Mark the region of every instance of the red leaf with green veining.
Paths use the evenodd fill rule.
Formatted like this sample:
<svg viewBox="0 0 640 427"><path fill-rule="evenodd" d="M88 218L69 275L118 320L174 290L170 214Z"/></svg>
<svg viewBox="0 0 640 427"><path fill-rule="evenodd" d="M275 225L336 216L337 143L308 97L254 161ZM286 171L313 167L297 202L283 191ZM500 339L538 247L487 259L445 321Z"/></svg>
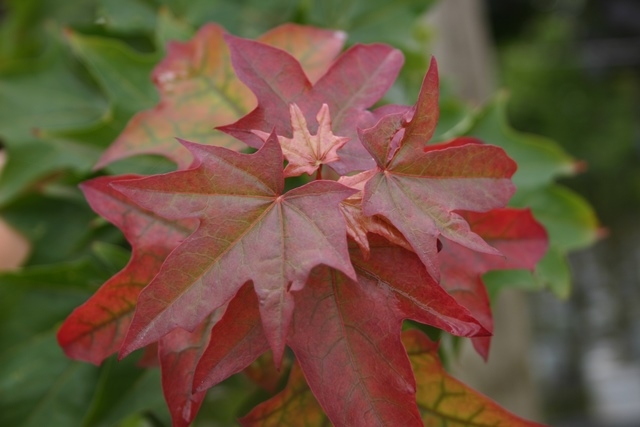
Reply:
<svg viewBox="0 0 640 427"><path fill-rule="evenodd" d="M299 365L293 364L286 387L277 395L253 408L251 412L239 420L242 426L249 427L274 427L289 426L312 427L329 427L331 424L309 388Z"/></svg>
<svg viewBox="0 0 640 427"><path fill-rule="evenodd" d="M269 345L263 331L258 304L258 300L251 284L245 284L231 301L220 320L213 328L211 332L212 338L209 345L203 354L196 368L193 381L193 388L197 391L203 391L219 383L230 376L241 371L249 366L255 359L268 350Z"/></svg>
<svg viewBox="0 0 640 427"><path fill-rule="evenodd" d="M252 280L259 299L262 322L277 363L281 359L286 336L294 306L292 291L303 288L310 269L320 264L332 266L355 278L348 256L345 224L338 207L339 202L355 192L339 183L328 181L315 181L283 194L282 150L273 135L256 154L249 155L237 153L224 148L184 142L196 159L191 169L118 184L116 188L140 205L170 219L198 218L200 227L171 253L154 279L140 295L134 317L120 355L125 355L158 339L177 326L191 331L212 311L228 302L246 282Z"/></svg>
<svg viewBox="0 0 640 427"><path fill-rule="evenodd" d="M417 386L416 398L425 427L497 427L501 426L518 427L542 427L544 425L522 419L510 413L488 398L473 390L452 377L443 368L437 353L437 345L428 339L426 335L416 330L410 330L403 333L402 340L411 361L415 375Z"/></svg>
<svg viewBox="0 0 640 427"><path fill-rule="evenodd" d="M91 207L98 213L121 229L132 247L132 256L127 266L103 285L86 303L74 310L64 323L58 333L58 340L61 346L69 357L99 364L107 357L119 349L131 321L138 296L143 287L147 285L159 270L162 263L168 254L195 229L195 220L168 220L132 203L120 193L111 188L110 184L122 181L129 181L138 177L130 175L115 177L100 177L80 185Z"/></svg>
<svg viewBox="0 0 640 427"><path fill-rule="evenodd" d="M254 93L258 100L258 105L253 111L236 122L218 128L257 148L263 143L252 131L270 132L274 130L280 136L292 138L289 105L295 103L301 109L312 133L317 130L315 116L325 102L331 114L334 134L351 139L339 152L340 160L330 165L342 174L348 171L368 169L374 165L372 160L357 138L357 126L371 126L375 116L368 109L383 96L395 79L403 61L402 54L398 50L382 45L356 45L340 56L314 85L309 81L297 60L287 53L256 41L227 36L226 40L230 48L233 65L237 75Z"/></svg>
<svg viewBox="0 0 640 427"><path fill-rule="evenodd" d="M501 148L482 144L461 144L457 141L444 144L427 146L427 137L433 133L437 114L431 111L437 100L437 71L434 61L426 77L416 106L408 112L391 114L384 117L373 127L360 132L360 136L365 146L376 160L377 167L365 186L362 206L364 214L369 216L382 215L405 236L434 278L439 278L439 268L437 262L437 238L441 236L477 251L493 254L500 254L469 229L467 222L455 210L465 210L482 212L505 206L515 189L510 179L516 169L516 165Z"/></svg>
<svg viewBox="0 0 640 427"><path fill-rule="evenodd" d="M351 257L359 279L355 281L334 270L325 267L314 269L306 287L295 295L296 309L288 342L303 370L310 387L334 424L354 426L395 425L420 425L414 399L415 386L405 352L400 342L401 322L407 318L440 327L457 335L472 336L487 333L467 311L455 302L428 274L419 259L411 252L389 243L383 238L371 237L371 254L365 261L356 245L351 247Z"/></svg>
<svg viewBox="0 0 640 427"><path fill-rule="evenodd" d="M511 209L496 209L486 213L465 212L460 215L470 224L471 230L501 252L504 256L494 256L476 252L450 241L443 241L443 249L439 255L442 278L441 284L460 304L466 307L487 330L493 331L493 324L489 299L482 280L482 275L493 270L516 269L526 269L533 270L547 250L548 242L546 231L535 219L529 210ZM473 345L485 359L488 357L490 337L473 338Z"/></svg>
<svg viewBox="0 0 640 427"><path fill-rule="evenodd" d="M414 399L415 387L410 365L400 341L401 320L397 314L397 304L390 291L369 282L363 284L349 279L337 271L322 267L314 270L305 289L295 294L296 310L288 343L294 352L311 389L333 424L340 426L386 426L390 425L421 426L419 415Z"/></svg>
<svg viewBox="0 0 640 427"><path fill-rule="evenodd" d="M195 418L206 394L205 392L193 392L192 387L195 368L204 350L209 343L211 327L219 319L215 312L203 321L192 333L180 328L176 328L161 339L158 345L158 355L162 372L162 383L164 395L171 413L173 427L188 427Z"/></svg>
<svg viewBox="0 0 640 427"><path fill-rule="evenodd" d="M223 39L224 30L216 24L207 24L201 28L193 39L185 43L173 42L167 47L168 55L153 71L152 78L161 96L161 102L152 109L141 112L134 116L121 134L103 155L95 167L102 167L116 160L139 154L152 154L163 155L176 162L182 170L191 163L190 153L176 141L175 137L236 149L244 149L245 145L226 134L213 130L217 126L233 122L251 110L255 105L255 97L235 76L231 67L228 49ZM262 41L286 50L299 60L310 78L314 79L323 74L342 48L345 38L342 32L325 30L288 24L270 31L261 37Z"/></svg>

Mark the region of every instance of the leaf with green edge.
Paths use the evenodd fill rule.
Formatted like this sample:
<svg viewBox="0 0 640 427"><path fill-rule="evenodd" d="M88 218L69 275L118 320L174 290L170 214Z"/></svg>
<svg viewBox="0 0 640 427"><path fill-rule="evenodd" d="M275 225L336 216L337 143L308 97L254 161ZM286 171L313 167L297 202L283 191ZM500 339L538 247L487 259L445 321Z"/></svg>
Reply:
<svg viewBox="0 0 640 427"><path fill-rule="evenodd" d="M417 400L425 426L472 427L493 427L497 426L522 427L545 427L541 424L525 420L510 413L486 397L468 387L452 377L444 369L437 353L437 344L431 341L421 332L417 330L408 330L403 333L402 339L412 365L417 384Z"/></svg>
<svg viewBox="0 0 640 427"><path fill-rule="evenodd" d="M530 211L505 208L483 213L466 212L461 214L470 226L471 230L501 252L503 256L490 255L476 252L454 242L446 240L442 242L443 247L439 255L441 274L441 285L489 331L493 332L493 320L491 314L490 301L483 282L483 274L493 270L528 269L532 271L548 249L548 240L546 231L534 218ZM486 360L488 356L491 337L486 337L472 338L473 345L481 356Z"/></svg>
<svg viewBox="0 0 640 427"><path fill-rule="evenodd" d="M499 254L470 229L466 221L454 211L461 210L484 212L505 206L515 190L510 179L516 169L516 165L501 148L477 143L465 138L444 144L427 145L435 129L437 118L438 75L434 59L424 80L417 103L411 111L386 115L373 127L359 132L362 143L375 159L377 166L373 171L363 172L370 175L365 186L362 207L364 214L368 216L381 215L398 229L412 246L433 277L439 280L439 269L437 259L437 238L441 236L477 251L492 254ZM414 227L418 220L425 225L419 228Z"/></svg>
<svg viewBox="0 0 640 427"><path fill-rule="evenodd" d="M266 401L253 408L250 413L240 419L240 424L245 427L278 427L288 425L311 427L329 427L331 423L318 403L307 384L302 371L298 364L294 364L291 370L287 384L284 390Z"/></svg>
<svg viewBox="0 0 640 427"><path fill-rule="evenodd" d="M228 135L214 131L214 127L233 122L251 110L255 104L254 97L232 72L228 49L222 38L223 29L211 23L202 27L191 41L184 43L173 42L168 47L168 56L153 70L153 80L160 93L161 101L155 108L138 113L129 123L123 132L103 155L96 167L100 168L115 160L142 153L163 155L175 161L182 170L189 165L192 159L188 151L175 141L176 137L239 150L246 146ZM344 37L338 32L289 25L265 34L266 42L281 43L283 48L289 48L307 64L311 73L316 73L327 67L342 46ZM320 48L315 52L311 49L291 39L313 40Z"/></svg>
<svg viewBox="0 0 640 427"><path fill-rule="evenodd" d="M332 181L315 181L283 194L284 180L282 171L283 157L277 138L273 134L257 153L250 155L240 154L225 148L183 142L196 158L191 169L117 184L116 188L141 206L169 219L199 218L200 227L171 253L154 279L140 294L135 315L120 353L123 356L158 339L175 327L191 330L215 309L227 303L247 281L252 280L260 301L261 318L277 364L281 360L294 306L292 292L302 288L311 269L320 263L340 269L351 277L356 277L348 258L345 225L338 207L339 202L353 193L351 189Z"/></svg>
<svg viewBox="0 0 640 427"><path fill-rule="evenodd" d="M110 101L111 108L119 111L111 114L122 113L128 118L139 111L152 107L158 101L158 96L149 78L153 68L158 60L157 55L138 53L121 41L111 38L83 35L68 28L65 32L66 38L76 56L83 62L102 88Z"/></svg>
<svg viewBox="0 0 640 427"><path fill-rule="evenodd" d="M465 133L504 148L508 155L517 162L518 168L513 178L515 184L519 190L535 188L548 184L555 178L574 174L580 170L582 165L570 156L557 144L553 141L540 136L518 132L509 126L506 116L506 105L507 99L506 92L503 92L478 112L470 128Z"/></svg>
<svg viewBox="0 0 640 427"><path fill-rule="evenodd" d="M92 208L122 230L133 249L131 259L125 268L111 278L86 302L75 310L63 324L58 333L58 342L69 357L99 364L107 357L119 349L131 321L138 296L143 287L147 285L159 270L162 263L169 253L174 249L189 235L196 225L193 220L172 221L156 215L135 205L110 186L114 183L137 178L133 175L115 177L100 177L84 183L80 186Z"/></svg>
<svg viewBox="0 0 640 427"><path fill-rule="evenodd" d="M274 131L280 136L291 138L292 132L289 108L293 102L302 110L311 132L316 132L317 126L314 119L322 105L326 103L331 114L334 134L351 139L339 152L340 160L332 163L331 167L342 174L355 170L364 170L373 167L373 161L357 139L357 126L371 126L375 121L375 116L367 110L384 95L395 79L403 63L402 53L386 45L356 45L341 55L315 84L308 80L300 63L288 53L259 42L226 35L234 69L239 78L251 89L258 99L258 105L253 111L234 123L217 128L256 148L262 146L262 139L255 135L255 131L268 132Z"/></svg>

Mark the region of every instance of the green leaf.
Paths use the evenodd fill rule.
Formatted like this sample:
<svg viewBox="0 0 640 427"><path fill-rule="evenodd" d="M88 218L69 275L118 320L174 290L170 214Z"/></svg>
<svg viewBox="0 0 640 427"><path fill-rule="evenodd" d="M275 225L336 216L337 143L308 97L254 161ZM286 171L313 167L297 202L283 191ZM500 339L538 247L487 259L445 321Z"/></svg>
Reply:
<svg viewBox="0 0 640 427"><path fill-rule="evenodd" d="M59 138L34 139L24 140L19 144L7 147L8 161L0 176L0 205L7 204L31 186L46 177L62 170L70 169L86 173L97 160L102 152L98 148Z"/></svg>
<svg viewBox="0 0 640 427"><path fill-rule="evenodd" d="M571 272L565 254L556 248L551 248L549 251L536 267L535 276L539 284L549 289L560 299L567 299L570 294L572 285L571 278Z"/></svg>
<svg viewBox="0 0 640 427"><path fill-rule="evenodd" d="M88 408L82 426L87 427L105 427L112 426L127 419L132 414L137 414L148 411L153 412L155 416L160 418L164 421L164 425L169 425L170 419L161 390L160 370L154 369L143 369L135 365L135 358L118 361L114 358L109 358L102 367L100 371L100 377L91 404Z"/></svg>
<svg viewBox="0 0 640 427"><path fill-rule="evenodd" d="M86 27L91 25L93 21L93 12L96 0L75 0L71 2L61 2L57 0L5 0L3 4L3 10L6 6L6 15L3 14L0 29L0 69L4 65L8 64L11 60L33 58L44 49L50 46L52 42L51 32L52 28L60 28L66 26L81 26Z"/></svg>
<svg viewBox="0 0 640 427"><path fill-rule="evenodd" d="M527 290L531 291L540 289L540 287L533 276L532 272L527 270L495 270L487 273L482 276L483 283L484 283L492 303L496 301L499 294L503 289L510 288L514 288L522 290Z"/></svg>
<svg viewBox="0 0 640 427"><path fill-rule="evenodd" d="M362 43L381 42L405 48L411 48L414 42L413 35L413 29L418 17L428 9L434 2L422 0L401 0L390 2L383 0L327 0L320 2L308 2L301 5L310 24L342 29L349 32L349 41Z"/></svg>
<svg viewBox="0 0 640 427"><path fill-rule="evenodd" d="M528 192L518 192L511 202L513 205L522 207L527 206L531 208L535 216L545 227L549 233L550 245L564 252L584 248L594 243L601 236L598 220L592 207L580 196L571 190L559 185L551 185Z"/></svg>
<svg viewBox="0 0 640 427"><path fill-rule="evenodd" d="M167 42L174 41L186 42L194 36L195 30L189 23L184 20L179 18L173 14L169 8L164 7L159 10L155 34L155 39L158 50L166 51Z"/></svg>
<svg viewBox="0 0 640 427"><path fill-rule="evenodd" d="M0 355L0 425L16 427L68 426L79 426L93 390L96 384L97 370L93 366L69 360L57 345L53 331L31 337L22 345Z"/></svg>
<svg viewBox="0 0 640 427"><path fill-rule="evenodd" d="M144 33L151 34L154 30L156 19L156 12L154 8L148 1L142 0L98 0L98 9L96 15L96 22L102 25L108 30L113 32L128 33Z"/></svg>
<svg viewBox="0 0 640 427"><path fill-rule="evenodd" d="M33 138L33 130L63 130L83 128L100 121L107 113L108 105L102 97L73 73L64 55L58 55L50 60L35 62L24 62L0 73L0 136L4 138L7 146L12 146Z"/></svg>
<svg viewBox="0 0 640 427"><path fill-rule="evenodd" d="M125 113L130 116L137 112L151 107L157 103L158 97L150 78L152 70L159 58L155 55L144 55L134 51L119 40L90 36L85 36L75 32L67 31L67 38L74 52L86 66L104 90L111 102L113 108Z"/></svg>
<svg viewBox="0 0 640 427"><path fill-rule="evenodd" d="M32 250L28 261L29 265L53 263L68 260L84 253L89 240L93 233L100 231L98 226L91 223L96 216L82 200L65 200L57 198L32 195L17 200L9 205L5 206L2 212L4 219L14 228L25 236L31 242Z"/></svg>
<svg viewBox="0 0 640 427"><path fill-rule="evenodd" d="M465 133L479 138L486 143L501 146L518 164L518 170L512 178L519 190L534 188L547 184L557 177L574 174L579 168L579 164L554 142L543 137L519 132L509 126L506 116L506 95L502 93L480 111L470 129Z"/></svg>

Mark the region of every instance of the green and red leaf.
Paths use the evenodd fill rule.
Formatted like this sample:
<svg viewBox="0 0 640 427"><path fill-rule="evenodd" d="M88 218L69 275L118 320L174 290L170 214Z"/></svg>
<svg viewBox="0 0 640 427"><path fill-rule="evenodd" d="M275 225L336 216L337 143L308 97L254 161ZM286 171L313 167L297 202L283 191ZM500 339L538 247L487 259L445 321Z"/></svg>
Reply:
<svg viewBox="0 0 640 427"><path fill-rule="evenodd" d="M193 39L184 43L172 42L168 45L166 58L153 69L152 77L161 98L160 103L153 108L136 114L113 144L103 154L95 168L100 168L117 160L139 154L152 154L164 156L177 163L180 169L188 167L192 159L190 152L177 142L176 137L238 150L246 147L241 142L223 133L215 131L215 127L234 122L255 107L255 97L235 75L231 66L229 51L223 38L224 30L216 24L207 24L201 28ZM261 37L262 42L284 49L300 61L310 79L316 79L323 74L342 48L345 38L344 33L288 24L270 31Z"/></svg>
<svg viewBox="0 0 640 427"><path fill-rule="evenodd" d="M91 207L98 213L121 229L132 247L132 256L126 267L103 285L86 303L79 307L66 319L58 333L58 342L69 357L99 364L108 356L118 351L123 341L131 322L139 293L155 276L168 254L195 229L196 223L193 219L179 220L169 220L137 205L112 188L111 184L123 181L130 181L139 178L133 175L115 177L101 177L83 183L81 187Z"/></svg>
<svg viewBox="0 0 640 427"><path fill-rule="evenodd" d="M228 302L247 281L252 280L260 301L262 321L277 363L281 358L294 304L291 292L303 288L310 270L320 264L332 266L355 278L348 256L344 221L338 209L339 202L353 193L351 189L331 181L316 181L283 194L282 150L273 135L257 153L250 155L240 154L224 148L184 142L196 159L191 169L117 184L117 189L142 206L173 220L198 218L200 227L171 253L154 279L140 296L136 312L120 355L125 355L158 339L177 326L191 331L212 311Z"/></svg>
<svg viewBox="0 0 640 427"><path fill-rule="evenodd" d="M468 222L472 230L504 255L496 256L476 252L452 241L443 241L443 248L439 255L442 278L441 284L462 306L466 307L481 324L489 331L493 331L493 323L489 298L482 280L482 275L492 270L521 269L533 270L548 249L547 232L535 219L529 210L507 208L498 209L485 213L464 212L460 215ZM487 360L490 344L490 337L473 338L474 348Z"/></svg>
<svg viewBox="0 0 640 427"><path fill-rule="evenodd" d="M233 65L237 75L253 92L258 100L258 105L253 111L236 122L219 128L256 148L262 145L262 140L254 134L255 130L268 133L274 131L277 135L292 138L292 131L289 109L290 104L296 103L303 113L312 133L318 129L313 120L324 103L331 113L334 133L351 139L339 152L340 160L330 165L340 173L372 168L373 162L357 138L357 126L366 127L373 124L375 116L367 110L384 95L393 82L403 62L402 54L395 49L382 45L356 45L340 56L314 85L307 78L299 62L288 53L259 42L227 35L226 39L230 49Z"/></svg>
<svg viewBox="0 0 640 427"><path fill-rule="evenodd" d="M515 190L510 179L516 169L516 165L501 148L465 141L453 141L449 143L427 146L436 124L437 114L431 110L437 103L437 70L434 61L424 80L418 102L412 111L384 116L374 127L359 132L362 141L376 161L378 167L368 173L362 205L364 214L368 216L381 215L401 232L414 249L433 277L439 279L439 269L437 261L437 238L441 236L477 251L497 255L498 251L487 244L475 233L471 231L467 222L455 210L483 212L505 206Z"/></svg>
<svg viewBox="0 0 640 427"><path fill-rule="evenodd" d="M542 427L544 425L525 420L510 413L488 398L473 390L452 377L445 371L440 361L437 350L437 344L429 340L426 335L416 330L410 330L403 333L403 342L412 364L417 383L417 402L421 412L424 426L477 427L493 427L498 426L521 427Z"/></svg>

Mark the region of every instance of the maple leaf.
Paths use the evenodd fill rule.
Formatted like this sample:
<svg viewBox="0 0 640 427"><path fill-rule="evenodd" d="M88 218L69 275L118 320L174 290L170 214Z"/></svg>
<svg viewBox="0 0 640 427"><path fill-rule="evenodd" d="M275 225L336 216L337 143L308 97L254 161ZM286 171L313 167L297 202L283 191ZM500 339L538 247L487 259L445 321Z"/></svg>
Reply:
<svg viewBox="0 0 640 427"><path fill-rule="evenodd" d="M342 174L355 170L365 170L375 166L371 158L357 139L357 126L369 126L375 123L375 115L367 110L384 95L395 79L403 63L403 56L399 51L388 46L378 44L354 46L340 56L314 85L309 81L297 60L287 53L262 43L226 35L226 40L231 52L232 63L237 75L254 93L258 101L258 107L235 123L217 128L257 148L262 145L262 140L254 134L255 130L266 132L275 131L277 135L292 138L292 133L289 106L295 103L303 113L311 132L317 131L312 119L324 103L332 113L333 130L335 134L351 139L340 151L340 160L331 164L332 168Z"/></svg>
<svg viewBox="0 0 640 427"><path fill-rule="evenodd" d="M482 280L482 275L492 270L521 269L533 270L548 248L547 232L535 219L529 210L506 208L493 210L486 213L463 212L459 213L470 225L470 229L494 247L502 252L505 256L498 257L476 252L454 242L444 241L442 250L439 254L441 273L441 285L462 305L467 308L480 323L489 331L494 331L489 298ZM481 356L487 360L491 337L472 338L473 345Z"/></svg>
<svg viewBox="0 0 640 427"><path fill-rule="evenodd" d="M352 176L343 176L339 178L338 182L359 191L346 199L339 205L347 224L347 232L352 239L359 245L365 257L369 257L370 249L367 234L372 233L385 237L388 241L411 251L413 251L411 245L404 237L401 232L382 217L378 215L366 216L362 210L362 206L363 190L366 183L377 171L371 170Z"/></svg>
<svg viewBox="0 0 640 427"><path fill-rule="evenodd" d="M143 287L147 285L159 270L162 263L168 254L195 229L196 222L192 220L173 221L157 215L134 204L110 186L110 184L140 178L132 174L115 177L101 177L82 183L81 187L90 206L99 214L121 229L132 247L132 256L126 267L103 285L86 303L75 309L62 325L58 333L58 341L68 357L99 364L107 357L118 350L124 339L128 327L131 321L138 296Z"/></svg>
<svg viewBox="0 0 640 427"><path fill-rule="evenodd" d="M293 132L293 137L289 138L282 136L278 137L284 155L289 162L284 171L284 177L298 176L304 173L311 175L323 165L340 160L336 151L348 142L349 138L336 136L332 133L330 116L327 104L323 104L316 117L319 125L315 136L310 134L305 117L299 107L295 104L290 104L291 125ZM265 141L269 134L261 131L253 132Z"/></svg>
<svg viewBox="0 0 640 427"><path fill-rule="evenodd" d="M195 370L193 377L193 388L195 392L201 392L219 383L225 379L245 369L261 355L269 349L269 344L264 333L260 317L257 297L250 284L245 284L229 304L220 320L213 328L211 332L212 339L202 355Z"/></svg>
<svg viewBox="0 0 640 427"><path fill-rule="evenodd" d="M204 350L207 346L210 338L211 327L220 318L214 313L203 321L192 333L180 328L174 329L160 340L158 346L158 355L162 372L162 388L173 420L172 427L188 427L195 418L205 397L205 392L193 392L192 387L195 368Z"/></svg>
<svg viewBox="0 0 640 427"><path fill-rule="evenodd" d="M362 209L366 216L380 215L384 217L401 232L414 249L434 278L439 279L439 268L437 264L437 240L440 235L474 250L491 254L500 254L470 230L467 222L454 210L485 211L505 206L515 189L510 179L516 169L516 165L500 147L456 141L445 144L427 146L428 139L433 133L437 119L437 64L433 60L425 78L416 106L408 112L386 115L373 127L360 132L361 140L376 161L378 167L368 173L368 179L364 187Z"/></svg>
<svg viewBox="0 0 640 427"><path fill-rule="evenodd" d="M298 425L308 427L324 427L330 425L328 419L309 388L299 365L293 364L286 387L279 393L268 400L254 407L251 412L239 420L241 425L247 427L277 427L285 425Z"/></svg>
<svg viewBox="0 0 640 427"><path fill-rule="evenodd" d="M386 425L421 425L414 398L415 384L408 360L400 341L401 321L408 318L442 328L457 335L472 336L487 333L468 312L455 302L429 275L415 254L373 236L370 257L365 261L356 245L351 246L351 258L358 276L357 282L337 271L324 267L315 268L305 288L295 294L296 310L288 343L300 364L311 389L331 420L336 425L363 426Z"/></svg>
<svg viewBox="0 0 640 427"><path fill-rule="evenodd" d="M233 122L251 110L255 105L255 97L235 76L231 67L228 49L223 39L224 30L216 24L205 24L191 40L185 43L172 42L167 45L167 56L153 69L152 78L161 96L161 102L152 109L140 112L133 117L119 136L103 154L94 168L100 168L114 161L139 154L153 154L162 155L177 163L180 169L188 167L192 159L189 151L175 141L176 137L237 149L246 147L241 142L222 133L214 131L214 127ZM312 81L321 76L342 48L345 38L345 33L291 24L285 24L266 33L259 39L263 42L284 49L300 60L303 68Z"/></svg>
<svg viewBox="0 0 640 427"><path fill-rule="evenodd" d="M155 341L177 326L191 331L212 311L228 302L243 284L251 280L259 297L262 322L277 364L281 360L286 336L293 311L294 301L291 292L303 288L310 270L320 264L334 267L355 278L348 256L344 221L338 207L339 202L355 191L332 181L315 181L283 194L284 180L282 171L283 155L276 137L272 136L259 151L251 155L240 154L224 148L183 142L196 158L191 169L117 184L117 189L143 207L170 219L199 218L200 227L172 252L165 261L160 271L140 295L134 317L120 353L124 356L134 350Z"/></svg>
<svg viewBox="0 0 640 427"><path fill-rule="evenodd" d="M422 420L425 426L438 426L443 425L458 426L491 427L501 425L512 427L545 427L541 424L525 420L510 413L488 398L466 386L449 375L442 366L437 351L437 344L429 340L427 336L415 329L403 332L402 339L415 373L417 384L417 391L416 396L418 405L422 414Z"/></svg>

